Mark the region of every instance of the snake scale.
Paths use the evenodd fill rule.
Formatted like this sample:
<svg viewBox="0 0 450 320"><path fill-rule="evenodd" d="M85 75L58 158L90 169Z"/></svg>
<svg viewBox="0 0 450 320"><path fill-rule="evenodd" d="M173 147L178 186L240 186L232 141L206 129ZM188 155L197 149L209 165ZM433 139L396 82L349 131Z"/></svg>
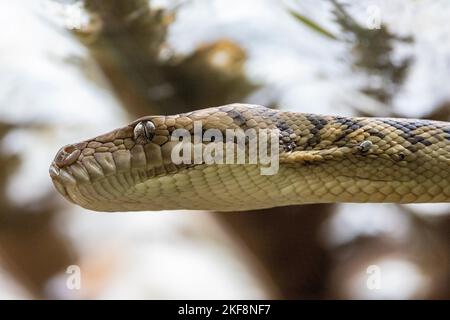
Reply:
<svg viewBox="0 0 450 320"><path fill-rule="evenodd" d="M68 145L60 149L50 167L50 175L56 188L66 199L87 209L98 211L128 211L182 209L229 211L239 211L297 204L343 202L403 203L450 202L450 122L412 119L326 116L275 110L256 105L232 104L168 116L146 116L113 131L82 142ZM253 129L259 133L263 129L277 131L278 172L268 175L261 174L262 163L237 163L227 164L199 162L181 163L173 161L173 150L180 141L170 138L176 129L184 129L193 136L196 121L202 124L202 133L211 128L225 134L228 129ZM219 141L200 141L200 149ZM245 150L247 157L251 151ZM245 144L251 144L247 138ZM230 140L237 145L237 140Z"/></svg>

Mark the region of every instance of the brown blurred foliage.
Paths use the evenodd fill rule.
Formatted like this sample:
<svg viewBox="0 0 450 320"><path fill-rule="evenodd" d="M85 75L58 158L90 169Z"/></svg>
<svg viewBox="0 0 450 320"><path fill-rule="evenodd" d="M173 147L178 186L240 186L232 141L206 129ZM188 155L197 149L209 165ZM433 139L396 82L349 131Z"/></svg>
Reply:
<svg viewBox="0 0 450 320"><path fill-rule="evenodd" d="M150 114L181 113L206 106L230 103L241 99L254 90L256 86L247 80L243 68L246 57L245 52L235 43L226 39L203 45L187 56L176 54L165 42L168 27L175 18L175 13L159 9L151 9L147 0L115 1L87 0L85 5L92 18L91 25L78 34L91 51L93 56L109 79L117 95L134 117Z"/></svg>
<svg viewBox="0 0 450 320"><path fill-rule="evenodd" d="M39 205L29 205L25 206L11 202L7 195L7 185L8 181L20 165L19 156L0 153L0 259L3 265L29 292L33 296L37 298L44 298L48 297L46 290L47 281L54 275L65 270L68 265L72 264L75 259L75 254L69 242L54 229L54 220L57 207L51 196L39 200ZM0 123L0 142L14 126L6 123Z"/></svg>

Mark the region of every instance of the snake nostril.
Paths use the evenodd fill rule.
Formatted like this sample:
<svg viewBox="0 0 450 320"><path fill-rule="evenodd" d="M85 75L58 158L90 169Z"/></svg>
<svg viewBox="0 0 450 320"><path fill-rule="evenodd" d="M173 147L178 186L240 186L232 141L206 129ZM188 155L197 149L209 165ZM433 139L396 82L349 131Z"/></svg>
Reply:
<svg viewBox="0 0 450 320"><path fill-rule="evenodd" d="M76 150L76 147L73 145L68 145L64 147L63 146L63 151L69 154Z"/></svg>
<svg viewBox="0 0 450 320"><path fill-rule="evenodd" d="M60 168L67 166L75 162L78 158L81 152L79 149L78 149L73 145L67 145L59 150L54 160L55 164Z"/></svg>

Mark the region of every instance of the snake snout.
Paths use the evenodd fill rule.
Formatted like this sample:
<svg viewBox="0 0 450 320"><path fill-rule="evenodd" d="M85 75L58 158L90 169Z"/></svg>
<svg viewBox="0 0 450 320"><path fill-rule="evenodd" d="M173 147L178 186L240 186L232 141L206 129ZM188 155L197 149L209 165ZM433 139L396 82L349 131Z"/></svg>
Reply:
<svg viewBox="0 0 450 320"><path fill-rule="evenodd" d="M70 165L75 162L78 158L81 152L82 151L75 146L76 145L69 144L60 149L56 155L54 161L55 164L60 168Z"/></svg>
<svg viewBox="0 0 450 320"><path fill-rule="evenodd" d="M67 171L67 167L71 165L76 162L79 157L81 153L82 145L78 144L70 144L61 148L57 153L49 169L49 173L55 187L58 191L70 201L73 202L73 201L67 193L66 186L71 185L75 185L76 181L72 175Z"/></svg>

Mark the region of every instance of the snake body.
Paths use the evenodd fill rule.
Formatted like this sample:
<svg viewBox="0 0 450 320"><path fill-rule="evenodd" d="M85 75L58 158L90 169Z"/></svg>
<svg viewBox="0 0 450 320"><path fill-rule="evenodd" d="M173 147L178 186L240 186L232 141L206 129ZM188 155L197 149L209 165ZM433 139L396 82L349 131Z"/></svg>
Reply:
<svg viewBox="0 0 450 320"><path fill-rule="evenodd" d="M68 200L85 208L98 211L127 211L181 209L191 209L225 211L238 211L297 204L341 202L388 202L395 203L450 202L450 123L431 120L326 116L275 110L255 105L233 104L169 116L147 116L108 133L82 142L68 145L60 149L50 167L50 175L57 190ZM193 136L195 121L202 123L203 130L212 129L224 133L229 129L274 130L278 135L276 143L279 153L279 168L276 174L261 175L261 163L208 164L204 162L187 164L174 163L172 153L178 141L171 141L171 135L177 129L184 129ZM201 141L201 149L213 143Z"/></svg>

